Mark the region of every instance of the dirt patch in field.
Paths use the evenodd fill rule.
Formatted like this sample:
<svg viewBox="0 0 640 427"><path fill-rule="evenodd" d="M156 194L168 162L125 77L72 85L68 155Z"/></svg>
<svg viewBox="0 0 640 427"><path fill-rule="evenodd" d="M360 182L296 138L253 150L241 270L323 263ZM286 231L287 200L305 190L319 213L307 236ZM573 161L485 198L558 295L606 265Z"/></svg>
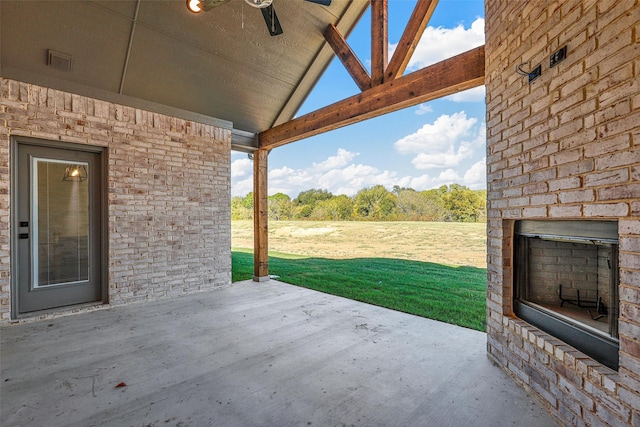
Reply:
<svg viewBox="0 0 640 427"><path fill-rule="evenodd" d="M277 228L273 233L283 237L300 237L317 236L329 234L336 231L336 229L331 227L319 227L305 228L290 226L287 227Z"/></svg>
<svg viewBox="0 0 640 427"><path fill-rule="evenodd" d="M475 223L396 222L357 222L269 221L269 249L273 251L314 257L333 258L350 258L373 257L406 259L452 265L459 265L486 268L486 225ZM232 221L232 248L253 248L253 225L251 221Z"/></svg>

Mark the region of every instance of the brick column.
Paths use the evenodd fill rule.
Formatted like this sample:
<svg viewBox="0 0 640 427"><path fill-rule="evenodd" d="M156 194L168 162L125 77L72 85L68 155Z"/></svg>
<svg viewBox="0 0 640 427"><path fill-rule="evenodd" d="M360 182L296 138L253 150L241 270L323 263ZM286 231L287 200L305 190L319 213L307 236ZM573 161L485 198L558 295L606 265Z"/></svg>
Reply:
<svg viewBox="0 0 640 427"><path fill-rule="evenodd" d="M487 332L489 357L541 402L564 424L579 426L640 426L640 124L640 3L635 1L583 0L542 0L530 1L486 0L486 68L488 208L487 240L488 246ZM570 220L575 221L604 220L617 222L619 239L619 370L611 369L552 335L517 317L514 313L513 270L513 231L517 220ZM514 71L521 63L528 71L540 64L542 75L532 82ZM550 56L565 45L567 58L551 67Z"/></svg>

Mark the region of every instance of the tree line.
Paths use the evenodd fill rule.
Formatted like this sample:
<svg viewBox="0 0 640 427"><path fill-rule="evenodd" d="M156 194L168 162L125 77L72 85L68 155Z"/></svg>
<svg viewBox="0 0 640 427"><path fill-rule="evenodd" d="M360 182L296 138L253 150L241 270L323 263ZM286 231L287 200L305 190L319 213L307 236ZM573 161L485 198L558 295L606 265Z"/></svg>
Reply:
<svg viewBox="0 0 640 427"><path fill-rule="evenodd" d="M269 220L365 220L388 221L433 221L456 222L480 222L486 220L486 190L472 190L457 183L435 189L422 191L396 186L390 191L381 185L365 188L359 191L352 197L345 195L334 195L329 191L321 189L312 189L301 192L293 201L287 194L278 193L268 197ZM253 219L253 192L243 197L237 196L232 198L231 207L231 219Z"/></svg>

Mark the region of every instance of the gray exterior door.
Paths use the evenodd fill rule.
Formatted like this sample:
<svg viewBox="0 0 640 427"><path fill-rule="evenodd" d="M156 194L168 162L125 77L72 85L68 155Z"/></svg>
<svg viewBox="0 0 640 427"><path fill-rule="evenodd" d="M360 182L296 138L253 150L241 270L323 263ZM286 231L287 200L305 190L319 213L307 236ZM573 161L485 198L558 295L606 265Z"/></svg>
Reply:
<svg viewBox="0 0 640 427"><path fill-rule="evenodd" d="M19 143L17 147L17 161L15 205L13 236L16 240L17 257L13 258L14 285L17 289L15 314L20 314L59 307L98 301L102 300L101 249L101 170L99 153L63 149L44 146Z"/></svg>

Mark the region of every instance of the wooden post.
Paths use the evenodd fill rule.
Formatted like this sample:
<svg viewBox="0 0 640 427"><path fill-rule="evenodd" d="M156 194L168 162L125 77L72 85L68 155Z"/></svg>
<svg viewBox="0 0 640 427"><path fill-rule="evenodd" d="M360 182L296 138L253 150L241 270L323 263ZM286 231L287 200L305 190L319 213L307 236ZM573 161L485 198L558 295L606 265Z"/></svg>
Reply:
<svg viewBox="0 0 640 427"><path fill-rule="evenodd" d="M371 88L383 83L386 68L388 64L388 0L371 0Z"/></svg>
<svg viewBox="0 0 640 427"><path fill-rule="evenodd" d="M261 149L254 152L253 158L254 166L254 270L253 281L260 282L269 280L268 251L268 156L269 150Z"/></svg>

